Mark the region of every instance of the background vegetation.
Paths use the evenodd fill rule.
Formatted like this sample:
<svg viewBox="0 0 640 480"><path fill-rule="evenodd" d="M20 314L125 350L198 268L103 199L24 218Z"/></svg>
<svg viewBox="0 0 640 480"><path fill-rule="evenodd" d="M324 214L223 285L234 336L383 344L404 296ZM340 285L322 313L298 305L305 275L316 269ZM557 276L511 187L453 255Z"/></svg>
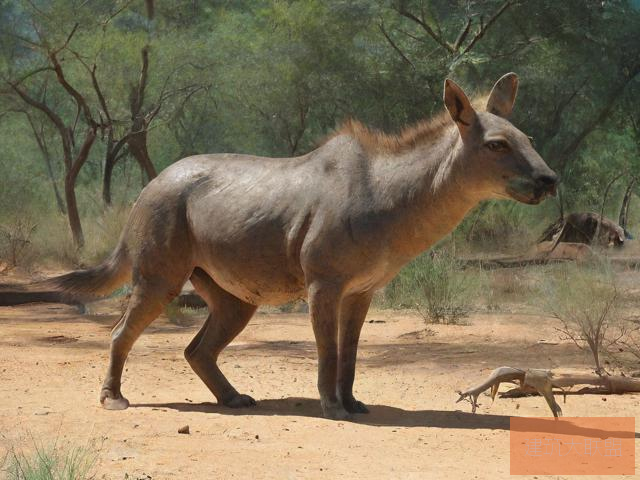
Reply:
<svg viewBox="0 0 640 480"><path fill-rule="evenodd" d="M635 232L638 217L633 207L638 188L632 181L640 159L640 0L532 0L425 0L399 1L321 0L148 1L136 0L0 0L0 143L0 214L2 258L27 241L41 257L75 263L100 257L113 246L128 208L148 179L183 156L206 152L240 152L273 156L299 155L311 150L323 137L349 116L390 132L442 109L442 80L449 75L471 92L485 91L503 73L515 70L522 79L514 122L534 138L537 149L563 179L560 197L536 208L505 202L489 202L479 207L453 235L457 243L481 243L483 248L524 244L563 211L600 210L606 186L618 176L607 197L605 213L617 220L624 193L631 194L629 230Z"/></svg>

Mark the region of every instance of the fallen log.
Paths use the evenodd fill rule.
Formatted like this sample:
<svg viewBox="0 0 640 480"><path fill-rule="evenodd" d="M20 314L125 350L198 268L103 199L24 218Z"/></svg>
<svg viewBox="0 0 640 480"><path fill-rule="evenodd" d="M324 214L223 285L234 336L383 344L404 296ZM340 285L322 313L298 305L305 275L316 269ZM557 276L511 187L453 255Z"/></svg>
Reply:
<svg viewBox="0 0 640 480"><path fill-rule="evenodd" d="M474 267L486 270L491 270L503 268L515 268L539 265L545 265L555 263L561 263L571 261L568 259L555 259L535 257L498 257L494 258L475 258L461 259L460 262L462 268Z"/></svg>
<svg viewBox="0 0 640 480"><path fill-rule="evenodd" d="M518 393L525 394L536 393L544 397L552 412L554 417L562 416L562 409L555 400L554 389L560 389L566 398L566 389L580 384L586 387L574 393L581 394L589 393L606 394L617 394L635 392L640 392L640 379L630 377L611 375L581 374L555 374L549 370L535 369L522 369L506 366L495 369L485 381L464 391L458 391L459 397L456 403L465 400L470 402L472 406L472 412L475 413L478 406L477 399L482 392L490 389L490 397L494 400L501 383L513 383L520 386L507 392L510 396Z"/></svg>
<svg viewBox="0 0 640 480"><path fill-rule="evenodd" d="M576 261L574 258L553 258L535 255L537 256L498 257L470 258L463 258L459 259L461 268L481 268L485 270L491 270L505 268L517 268L530 266L554 264ZM624 268L633 269L640 268L640 258L636 257L609 257L608 261L611 265Z"/></svg>

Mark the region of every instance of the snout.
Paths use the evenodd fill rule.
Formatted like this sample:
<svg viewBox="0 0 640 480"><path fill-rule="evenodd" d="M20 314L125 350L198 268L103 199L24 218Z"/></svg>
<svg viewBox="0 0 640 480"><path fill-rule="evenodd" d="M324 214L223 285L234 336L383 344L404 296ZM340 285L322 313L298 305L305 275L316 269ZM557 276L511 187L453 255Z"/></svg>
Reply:
<svg viewBox="0 0 640 480"><path fill-rule="evenodd" d="M526 177L522 176L511 179L506 186L507 193L514 199L520 202L528 204L538 204L548 196L555 196L559 179L557 175L549 169L543 173L536 174Z"/></svg>
<svg viewBox="0 0 640 480"><path fill-rule="evenodd" d="M557 191L557 187L559 180L558 176L554 171L549 171L549 172L541 174L533 178L535 186L534 189L535 196L541 200L547 196L555 196Z"/></svg>

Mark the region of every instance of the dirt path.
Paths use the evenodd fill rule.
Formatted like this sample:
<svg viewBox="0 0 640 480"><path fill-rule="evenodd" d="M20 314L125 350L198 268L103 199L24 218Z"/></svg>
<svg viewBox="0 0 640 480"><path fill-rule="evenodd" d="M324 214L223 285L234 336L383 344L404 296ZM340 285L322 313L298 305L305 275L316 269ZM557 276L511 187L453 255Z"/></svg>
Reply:
<svg viewBox="0 0 640 480"><path fill-rule="evenodd" d="M55 441L76 445L95 440L100 448L96 479L129 479L290 478L446 478L450 479L507 478L509 473L509 415L549 416L541 398L483 400L479 415L470 414L469 404L455 404L456 390L470 385L500 365L546 368L587 368L589 361L569 344L545 345L538 340L558 341L549 320L527 315L483 315L470 318L471 326L436 326L434 337L415 334L424 326L417 316L385 311L372 311L363 332L355 389L357 397L370 406L370 415L358 415L354 422L337 422L321 419L316 387L315 348L307 316L292 314L258 314L239 338L223 354L221 367L239 390L250 394L260 402L258 408L236 411L220 408L183 359L182 351L196 331L205 314L195 316L196 324L180 327L162 317L152 325L136 345L128 361L123 388L133 407L126 411L112 412L100 409L97 398L106 367L110 327L119 319L116 300L92 305L92 315L80 315L73 307L44 305L0 309L0 453L11 445L28 448L34 438L45 443ZM640 395L602 396L570 397L563 407L566 416L637 416L640 412ZM190 435L178 434L179 427L190 425Z"/></svg>

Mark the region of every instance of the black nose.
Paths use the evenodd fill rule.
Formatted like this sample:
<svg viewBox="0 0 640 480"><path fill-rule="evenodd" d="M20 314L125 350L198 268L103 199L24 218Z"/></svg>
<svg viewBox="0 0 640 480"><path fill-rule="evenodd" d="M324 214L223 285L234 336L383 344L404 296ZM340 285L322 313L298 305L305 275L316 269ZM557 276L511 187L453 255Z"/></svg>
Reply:
<svg viewBox="0 0 640 480"><path fill-rule="evenodd" d="M554 173L550 173L552 174L545 174L541 175L536 178L536 182L541 186L550 188L556 186L558 182L558 175Z"/></svg>
<svg viewBox="0 0 640 480"><path fill-rule="evenodd" d="M536 189L539 195L547 194L552 196L556 196L556 188L559 180L558 175L553 172L552 173L539 175L535 180L537 186Z"/></svg>

